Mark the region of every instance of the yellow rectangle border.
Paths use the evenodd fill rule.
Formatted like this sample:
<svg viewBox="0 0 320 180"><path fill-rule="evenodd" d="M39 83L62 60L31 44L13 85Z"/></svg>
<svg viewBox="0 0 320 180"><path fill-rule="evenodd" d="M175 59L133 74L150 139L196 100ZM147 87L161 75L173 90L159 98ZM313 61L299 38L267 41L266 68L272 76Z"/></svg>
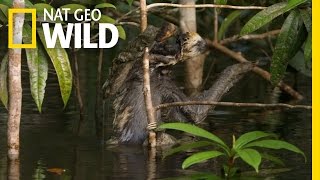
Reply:
<svg viewBox="0 0 320 180"><path fill-rule="evenodd" d="M36 48L36 9L9 9L8 12L8 47L11 48ZM13 14L15 13L31 13L32 17L32 38L31 44L14 44L13 41Z"/></svg>

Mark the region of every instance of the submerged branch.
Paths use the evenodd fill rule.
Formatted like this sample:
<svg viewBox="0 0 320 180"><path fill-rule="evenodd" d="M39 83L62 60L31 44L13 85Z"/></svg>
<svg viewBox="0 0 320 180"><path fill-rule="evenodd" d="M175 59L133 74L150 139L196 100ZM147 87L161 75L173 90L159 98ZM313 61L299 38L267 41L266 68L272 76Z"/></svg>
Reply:
<svg viewBox="0 0 320 180"><path fill-rule="evenodd" d="M155 107L156 110L163 109L161 108L166 108L178 106L199 105L207 105L220 106L239 107L253 107L272 108L276 108L280 107L292 109L296 108L303 109L311 110L312 108L312 106L304 105L293 105L281 103L272 104L254 103L244 103L228 102L224 102L206 101L189 101L187 102L179 102L167 103L161 104Z"/></svg>

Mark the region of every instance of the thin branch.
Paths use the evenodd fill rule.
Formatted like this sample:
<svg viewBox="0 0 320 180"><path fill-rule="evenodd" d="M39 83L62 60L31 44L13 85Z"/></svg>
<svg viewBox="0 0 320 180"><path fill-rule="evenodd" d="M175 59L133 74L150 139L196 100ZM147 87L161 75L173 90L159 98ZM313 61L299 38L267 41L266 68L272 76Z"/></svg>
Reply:
<svg viewBox="0 0 320 180"><path fill-rule="evenodd" d="M224 39L219 42L221 44L226 44L237 41L244 40L259 39L263 39L267 37L274 36L280 33L280 29L275 30L269 31L268 32L260 34L253 34L242 36L236 35L229 38Z"/></svg>
<svg viewBox="0 0 320 180"><path fill-rule="evenodd" d="M140 10L141 8L140 12L141 28L141 32L143 32L147 27L147 11L146 0L140 0Z"/></svg>
<svg viewBox="0 0 320 180"><path fill-rule="evenodd" d="M255 6L240 6L224 5L208 4L190 5L175 4L167 3L154 3L147 6L147 10L157 7L169 7L186 8L217 8L234 9L246 10L248 9L259 10L264 9L267 7Z"/></svg>
<svg viewBox="0 0 320 180"><path fill-rule="evenodd" d="M149 56L149 52L148 48L145 48L143 60L143 88L144 98L147 114L148 123L149 135L149 142L151 147L155 147L156 145L156 134L154 131L155 127L156 129L156 124L155 113L154 108L152 103L151 88L150 83Z"/></svg>
<svg viewBox="0 0 320 180"><path fill-rule="evenodd" d="M226 102L222 102L204 101L190 101L186 102L177 102L161 104L155 107L156 110L163 109L161 108L166 108L178 106L199 105L210 105L219 106L238 107L253 107L272 108L279 108L279 107L292 109L296 108L303 109L311 110L312 108L312 106L304 105L293 105L281 103L273 104L252 103L244 103Z"/></svg>
<svg viewBox="0 0 320 180"><path fill-rule="evenodd" d="M214 42L216 42L217 44L218 40L218 27L219 29L218 25L219 27L218 18L218 10L216 7L214 10Z"/></svg>
<svg viewBox="0 0 320 180"><path fill-rule="evenodd" d="M207 43L210 47L215 48L219 50L233 58L239 62L250 62L245 58L243 57L241 53L237 53L218 43L215 43L209 40L207 40ZM288 85L284 83L281 81L278 85L281 89L289 94L295 98L299 100L303 99L303 96ZM256 67L253 68L253 72L260 75L261 76L265 79L269 81L271 76L270 73L256 66Z"/></svg>

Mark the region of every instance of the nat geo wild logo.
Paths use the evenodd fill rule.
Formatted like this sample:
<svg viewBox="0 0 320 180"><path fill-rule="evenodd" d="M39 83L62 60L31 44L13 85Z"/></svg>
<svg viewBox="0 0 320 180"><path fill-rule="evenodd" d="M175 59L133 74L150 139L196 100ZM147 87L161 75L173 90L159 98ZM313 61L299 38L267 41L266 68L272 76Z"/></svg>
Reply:
<svg viewBox="0 0 320 180"><path fill-rule="evenodd" d="M69 23L65 24L59 23L54 23L53 29L49 22L67 22L70 8L60 8L55 11L52 9L44 9L43 17L44 23L41 23L44 34L45 39L47 48L56 48L57 39L59 39L60 45L59 47L64 48L70 48L70 45L73 34L74 36L74 48L111 48L115 46L118 42L119 34L117 27L113 24L109 23L99 23L99 39L98 43L90 43L91 21L99 21L101 17L101 11L98 9L76 9L73 14L75 20L79 22L75 23ZM36 48L36 9L8 9L8 48ZM30 13L32 17L32 44L13 44L13 13ZM107 33L111 33L111 39L107 41ZM63 26L66 26L66 30L64 32Z"/></svg>

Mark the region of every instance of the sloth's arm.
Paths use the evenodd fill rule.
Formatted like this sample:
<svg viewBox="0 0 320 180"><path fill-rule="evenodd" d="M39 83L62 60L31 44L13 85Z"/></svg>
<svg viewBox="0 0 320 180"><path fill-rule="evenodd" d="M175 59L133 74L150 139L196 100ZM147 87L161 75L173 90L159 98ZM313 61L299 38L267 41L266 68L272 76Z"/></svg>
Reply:
<svg viewBox="0 0 320 180"><path fill-rule="evenodd" d="M172 82L167 82L165 88L167 92L163 93L165 94L164 103L173 102L186 102L191 100L198 101L220 101L224 94L228 92L247 72L251 71L254 66L252 63L241 63L230 66L224 70L212 86L207 90L200 94L194 98L189 98ZM206 118L209 111L214 108L214 106L200 105L191 105L187 106L183 106L175 107L171 108L168 115L171 120L190 121L196 123L200 123Z"/></svg>

